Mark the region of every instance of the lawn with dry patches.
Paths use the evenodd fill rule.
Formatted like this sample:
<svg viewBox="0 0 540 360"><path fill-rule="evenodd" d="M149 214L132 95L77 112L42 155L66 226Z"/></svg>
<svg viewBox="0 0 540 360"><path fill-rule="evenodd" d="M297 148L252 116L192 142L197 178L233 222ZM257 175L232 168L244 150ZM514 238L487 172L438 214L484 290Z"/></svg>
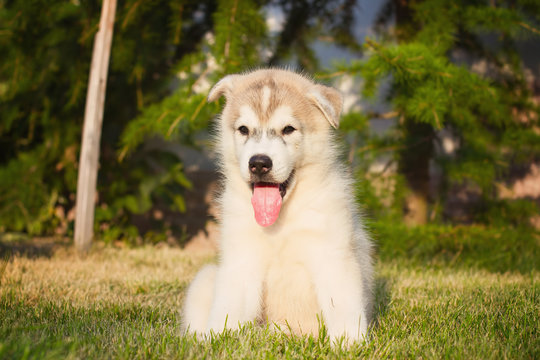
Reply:
<svg viewBox="0 0 540 360"><path fill-rule="evenodd" d="M24 248L3 248L3 259L0 266L0 358L216 358L220 359L261 358L404 358L539 358L538 325L540 321L539 272L537 266L538 234L516 235L513 229L500 230L498 238L482 248L486 239L491 239L494 229L463 229L452 232L438 228L425 230L390 229L386 226L373 230L380 235L377 268L376 315L369 344L357 344L347 347L331 344L323 331L318 338L293 336L248 324L239 331L227 331L206 340L183 334L180 327L182 302L187 285L202 265L216 259L214 252L189 251L167 246L146 246L134 248L97 245L87 257L79 258L69 244L55 247L49 251L24 252Z"/></svg>

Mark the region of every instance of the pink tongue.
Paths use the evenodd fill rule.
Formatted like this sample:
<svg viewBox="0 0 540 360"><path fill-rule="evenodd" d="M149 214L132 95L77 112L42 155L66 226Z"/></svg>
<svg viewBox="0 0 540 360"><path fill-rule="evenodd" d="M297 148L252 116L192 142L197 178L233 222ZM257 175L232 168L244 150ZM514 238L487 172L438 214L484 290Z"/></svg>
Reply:
<svg viewBox="0 0 540 360"><path fill-rule="evenodd" d="M278 218L282 202L281 195L279 189L279 185L275 184L255 184L251 201L253 206L256 221L260 225L264 227L272 225Z"/></svg>

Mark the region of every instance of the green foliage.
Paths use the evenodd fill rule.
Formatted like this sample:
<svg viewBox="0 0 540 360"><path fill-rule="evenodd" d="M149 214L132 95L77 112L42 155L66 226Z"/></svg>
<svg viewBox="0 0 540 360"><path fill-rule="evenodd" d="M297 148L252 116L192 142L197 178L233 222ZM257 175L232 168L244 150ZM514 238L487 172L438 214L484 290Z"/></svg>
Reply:
<svg viewBox="0 0 540 360"><path fill-rule="evenodd" d="M509 118L507 109L499 105L502 99L494 88L490 87L490 83L464 68L450 63L446 56L433 53L429 45L415 42L402 45L383 47L371 40L366 43L373 53L363 65L361 74L366 82L365 95L373 94L380 81L391 74L394 82L394 93L391 99L395 109L404 116L416 122L423 122L429 124L433 127L439 129L444 125L465 126L479 126L475 122L463 121L463 118L484 117L488 123L485 125L499 125Z"/></svg>
<svg viewBox="0 0 540 360"><path fill-rule="evenodd" d="M537 268L538 254L533 250L536 246L538 234L530 231L525 225L514 226L489 227L479 225L469 226L429 225L411 228L399 223L381 222L374 222L371 226L374 237L379 240L378 251L381 261L390 262L394 259L402 259L412 266L428 267L434 269L441 269L452 266L480 269L485 269L491 272L499 272L516 271L526 274Z"/></svg>
<svg viewBox="0 0 540 360"><path fill-rule="evenodd" d="M305 70L313 73L321 69L313 45L315 41L327 42L350 49L356 53L360 53L361 47L354 35L354 13L358 5L356 1L342 0L328 0L326 1L272 1L272 5L280 7L286 17L283 29L280 33L270 39L272 46L273 53L268 61L268 65L283 65L283 60L290 60L284 64L289 66L292 61L301 70Z"/></svg>
<svg viewBox="0 0 540 360"><path fill-rule="evenodd" d="M70 201L69 194L75 189L76 179L75 159L85 90L91 41L90 35L94 30L95 7L90 4L79 6L69 2L28 1L0 2L0 51L3 55L0 67L0 157L0 229L5 230L27 231L32 234L50 233L62 219L54 210L56 206L69 206Z"/></svg>
<svg viewBox="0 0 540 360"><path fill-rule="evenodd" d="M132 243L136 242L140 236L138 229L133 225L132 216L143 214L150 211L155 204L167 204L168 208L179 213L186 213L186 207L183 195L186 189L191 189L193 185L185 176L181 160L175 154L154 150L139 151L129 162L119 164L118 171L123 170L124 176L120 179L111 179L111 185L102 191L104 197L112 200L97 207L95 215L95 231L106 242L119 239ZM155 220L154 225L158 228L165 228L164 222ZM145 234L145 238L151 238Z"/></svg>
<svg viewBox="0 0 540 360"><path fill-rule="evenodd" d="M363 212L367 216L365 221L369 222L369 219L377 219L380 221L386 221L390 223L401 223L403 215L403 209L405 205L405 198L408 192L404 177L397 175L389 175L384 173L368 173L364 170L359 170L357 174L356 189L356 196Z"/></svg>
<svg viewBox="0 0 540 360"><path fill-rule="evenodd" d="M485 202L477 210L487 211L493 203L496 184L509 172L509 165L526 164L540 159L540 136L536 130L539 124L540 109L532 100L532 94L524 79L523 71L515 45L515 40L533 36L537 37L539 33L529 21L528 10L539 7L525 2L518 2L517 6L511 6L502 1L497 7L481 2L460 2L440 0L414 3L407 8L412 16L398 18L395 34L392 41L381 43L369 38L365 43L367 59L339 65L339 72L361 77L364 82L363 95L368 97L379 96L384 85L390 83L391 87L386 96L397 116L396 130L387 135L386 140L372 143L372 151L384 150L390 146L396 150L395 158L410 187L428 198L427 187L419 185L427 182L428 166L432 160L441 167L444 175L437 202L444 201L451 184L473 184L481 189ZM443 137L442 128L451 133L459 144L454 154L435 152L432 143L442 147ZM488 45L481 37L486 34L495 34L504 40L496 46ZM471 69L470 62L485 62L487 69L482 75ZM495 217L478 215L476 219L489 221ZM465 61L456 58L457 51L465 54ZM529 222L525 217L521 221Z"/></svg>
<svg viewBox="0 0 540 360"><path fill-rule="evenodd" d="M121 137L121 141L122 149L119 155L121 161L126 154L133 151L149 137L159 135L168 140L178 138L182 136L186 137L203 128L207 125L211 112L215 107L206 105L206 99L204 95L191 94L189 86L186 86L177 91L172 95L160 102L146 107L143 112L127 125ZM202 114L200 110L205 110Z"/></svg>
<svg viewBox="0 0 540 360"><path fill-rule="evenodd" d="M44 176L45 168L35 163L35 159L38 155L30 153L21 153L17 159L13 159L8 165L0 170L0 186L5 189L11 189L11 191L4 192L1 197L2 202L8 204L1 209L0 215L5 223L10 225L13 230L18 231L26 230L31 234L40 234L44 227L51 226L47 222L53 220L54 208L58 194L53 192L49 197L48 190L41 180Z"/></svg>
<svg viewBox="0 0 540 360"><path fill-rule="evenodd" d="M99 1L71 2L12 1L0 3L0 51L5 55L0 64L0 192L4 198L0 204L0 231L26 231L33 234L70 233L72 226L65 226L66 215L74 206L79 145L87 81L94 35L97 29L101 5ZM98 211L96 225L103 229L105 219L119 221L131 235L136 234L130 215L149 209L154 201L166 192L173 208L184 208L181 192L171 196L171 186L184 186L188 183L177 180L184 176L181 163L161 171L149 171L149 157L163 158L163 154L143 153L119 165L116 151L120 135L138 112L149 106L148 114L155 114L155 103L170 93L170 73L174 64L195 51L206 31L211 30L213 2L162 1L146 2L129 0L118 4L112 49L101 148L101 166L98 180L99 210L108 207L109 211ZM194 125L168 123L164 131L158 118L147 118L141 129L149 134L168 133L170 137L180 132L193 133ZM130 151L142 142L144 136L128 129L134 134ZM142 123L135 120L130 128L141 127ZM189 108L191 121L198 115ZM189 99L200 103L203 97ZM193 21L196 12L203 14Z"/></svg>
<svg viewBox="0 0 540 360"><path fill-rule="evenodd" d="M158 202L172 210L185 211L185 206L182 194L187 185L181 159L168 160L167 150L145 151L145 143L156 138L193 146L196 132L207 129L210 120L219 110L218 104L207 104L205 98L209 86L225 74L263 65L263 53L274 45L267 31L263 9L267 2L244 0L199 1L171 0L152 1L126 0L118 4L112 48L103 126L98 187L99 200L95 226L102 238L111 238L124 234L131 238L138 234L132 223L134 216L151 210ZM78 153L85 97L93 40L97 29L101 6L101 1L69 2L57 0L50 2L0 1L0 51L5 54L0 65L0 145L1 193L6 195L0 206L0 230L5 231L27 231L35 234L70 233L73 226L64 226L68 219L63 215L72 211L74 206ZM310 12L314 16L323 16L338 2L316 5ZM348 32L341 30L351 26L350 16L346 26L332 27L331 31L340 35L340 41L346 41ZM276 34L283 42L295 34ZM121 228L112 230L111 223L115 223ZM273 4L286 8L288 3ZM305 17L303 26L311 26Z"/></svg>
<svg viewBox="0 0 540 360"><path fill-rule="evenodd" d="M510 215L508 222L523 222L530 211L502 212L495 216L490 207L498 208L494 185L509 173L509 166L527 164L540 159L539 112L523 72L515 40L537 38L540 6L536 1L499 2L438 0L406 3L388 2L386 19L396 19L394 30L381 31L376 39L367 39L363 47L354 36L356 1L338 0L329 1L169 0L148 1L126 0L118 4L107 89L99 171L96 230L101 239L139 238L134 219L151 211L158 206L181 213L186 209L183 195L189 187L182 159L170 153L166 146L149 149L149 142L177 142L196 147L196 134L207 129L213 116L219 112L219 104L207 104L205 97L211 85L223 75L261 66L292 64L314 73L321 70L313 45L318 40L346 48L353 54L366 53L366 59L337 65L338 74L353 75L364 81L363 96L384 96L392 107L391 115L357 111L344 115L340 126L351 147L347 157L357 168L359 193L368 213L397 221L405 205L406 195L416 190L410 174L426 174L425 165L433 162L442 169L442 184L432 205L438 220L449 190L455 183L469 183L481 188L481 202L474 220L500 222L504 214L521 214L519 219ZM101 1L17 0L0 2L0 109L0 231L20 231L36 234L71 234L76 186L79 145L93 39L98 27ZM450 132L460 145L454 154L435 153L432 143L441 144L441 129ZM281 32L268 32L265 13L274 8L281 9L286 17ZM368 124L376 119L397 116L396 128L384 135L375 135ZM389 158L382 174L369 174L370 165L381 158ZM471 64L484 63L487 71L480 73L471 69ZM397 162L398 175L391 174ZM167 226L157 221L157 229Z"/></svg>
<svg viewBox="0 0 540 360"><path fill-rule="evenodd" d="M259 5L255 1L249 0L219 0L217 10L213 15L215 24L214 29L215 42L212 47L211 52L216 59L222 74L238 72L244 71L248 68L261 64L259 52L264 48L266 40L266 24Z"/></svg>
<svg viewBox="0 0 540 360"><path fill-rule="evenodd" d="M518 227L523 227L525 228L530 225L531 219L539 214L540 210L534 202L526 199L508 200L489 199L478 205L481 208L474 211L475 215L474 220L484 223L497 224L502 225L507 224Z"/></svg>
<svg viewBox="0 0 540 360"><path fill-rule="evenodd" d="M209 50L209 54L195 53L181 59L175 70L185 78L180 80L175 91L157 103L148 106L134 119L126 127L121 136L122 149L120 155L121 160L128 153L132 151L148 137L158 135L167 140L176 139L181 139L185 141L193 134L208 127L209 119L220 110L216 104L206 104L206 93L198 93L196 87L199 82L208 82L207 78L210 74L213 80L226 73L241 71L247 67L259 65L258 48L264 44L265 26L259 7L250 1L218 1L216 12L211 16L214 20L214 39L210 41L204 40L196 47Z"/></svg>
<svg viewBox="0 0 540 360"><path fill-rule="evenodd" d="M122 162L127 157L128 167L133 169L133 162L140 163L141 153L139 146L152 137L159 137L165 140L193 144L193 135L200 131L208 128L210 119L220 110L218 104L208 104L206 100L206 88L202 94L199 86L228 72L239 71L247 66L258 64L258 49L265 33L265 25L258 5L248 1L218 1L216 12L211 15L214 22L214 39L204 38L195 47L196 51L181 58L174 68L176 75L176 89L161 100L147 106L131 121L125 127L120 137L120 148L118 159ZM185 176L181 165L182 159L177 158L171 163L161 166L161 172L150 171L143 165L136 165L135 170L127 170L128 177L124 180L114 180L117 184L125 183L119 192L112 192L109 198L114 199L106 211L102 212L100 219L108 222L129 224L127 214L139 214L150 210L153 205L159 202L167 205L169 209L184 213L186 208L182 189L189 189L191 185ZM103 234L108 237L119 236L118 229L110 229ZM149 156L154 162L158 159L163 159L163 154L159 155L155 152ZM133 226L128 226L127 238L134 238ZM126 185L129 183L139 184L135 187Z"/></svg>

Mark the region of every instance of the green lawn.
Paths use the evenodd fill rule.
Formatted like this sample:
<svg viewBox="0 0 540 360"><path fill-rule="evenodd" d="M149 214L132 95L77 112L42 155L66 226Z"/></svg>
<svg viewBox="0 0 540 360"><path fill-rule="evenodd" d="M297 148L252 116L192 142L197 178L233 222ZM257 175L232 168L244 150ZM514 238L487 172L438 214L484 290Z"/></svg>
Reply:
<svg viewBox="0 0 540 360"><path fill-rule="evenodd" d="M180 310L186 286L202 264L215 258L212 254L187 252L169 247L116 248L99 246L84 260L78 259L70 248L60 247L56 251L11 256L0 264L0 358L284 358L391 358L515 358L540 359L539 323L540 309L538 255L540 236L526 231L477 227L425 227L413 229L374 223L373 229L378 245L376 319L369 344L356 344L348 348L333 346L323 334L318 338L296 337L249 325L238 331L218 335L207 341L197 341L193 336L184 336L180 329ZM10 246L3 246L4 257L10 253Z"/></svg>

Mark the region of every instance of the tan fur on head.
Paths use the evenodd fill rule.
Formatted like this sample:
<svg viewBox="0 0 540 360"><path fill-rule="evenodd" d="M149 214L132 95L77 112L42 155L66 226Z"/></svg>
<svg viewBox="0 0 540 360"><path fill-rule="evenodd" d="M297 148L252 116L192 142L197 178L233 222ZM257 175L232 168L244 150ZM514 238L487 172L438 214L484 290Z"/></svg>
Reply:
<svg viewBox="0 0 540 360"><path fill-rule="evenodd" d="M208 102L213 102L219 98L223 95L227 96L232 91L234 84L233 85L234 79L239 75L228 75L215 84L210 91L207 98Z"/></svg>
<svg viewBox="0 0 540 360"><path fill-rule="evenodd" d="M313 100L315 104L323 114L328 121L334 128L338 128L339 124L340 115L342 108L343 102L343 98L340 92L333 88L316 84L314 88L308 95Z"/></svg>
<svg viewBox="0 0 540 360"><path fill-rule="evenodd" d="M333 88L314 83L309 79L299 74L288 71L276 69L268 69L266 70L259 70L245 74L235 74L226 76L217 83L210 91L208 95L208 101L212 102L224 95L227 99L236 91L242 89L235 89L239 85L243 88L246 84L261 83L265 80L272 79L280 83L287 84L289 87L297 89L300 94L305 95L308 100L320 111L333 128L339 127L339 120L343 102L343 98L340 92Z"/></svg>

